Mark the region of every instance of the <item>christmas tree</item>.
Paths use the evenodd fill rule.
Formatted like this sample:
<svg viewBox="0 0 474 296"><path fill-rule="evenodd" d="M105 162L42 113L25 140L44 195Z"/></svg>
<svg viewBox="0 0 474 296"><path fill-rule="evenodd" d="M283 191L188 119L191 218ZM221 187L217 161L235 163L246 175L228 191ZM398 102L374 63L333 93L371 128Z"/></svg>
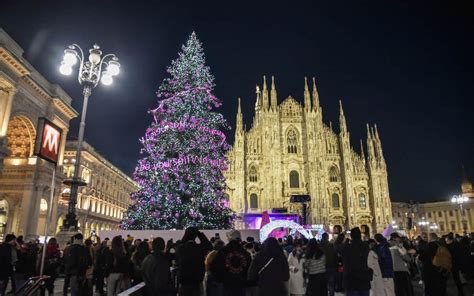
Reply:
<svg viewBox="0 0 474 296"><path fill-rule="evenodd" d="M225 153L230 147L222 130L229 128L222 114L212 111L222 104L213 94L214 78L206 65L202 45L193 32L186 44L182 46L182 50L167 70L169 77L164 79L157 93L159 99L157 108L149 112L153 114L154 119L141 141L143 145L141 152L144 156L138 163L134 173L134 179L139 185L139 190L131 195L133 202L122 220L121 227L128 230L151 229L183 229L190 226L195 226L201 229L226 229L232 226L234 216L224 195L225 183L223 171L227 169Z"/></svg>

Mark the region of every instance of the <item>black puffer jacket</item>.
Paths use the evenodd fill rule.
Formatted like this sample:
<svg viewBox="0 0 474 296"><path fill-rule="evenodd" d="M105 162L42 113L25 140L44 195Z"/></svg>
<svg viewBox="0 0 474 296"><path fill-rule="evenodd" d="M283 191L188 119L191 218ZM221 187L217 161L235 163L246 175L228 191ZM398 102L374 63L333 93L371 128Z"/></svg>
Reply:
<svg viewBox="0 0 474 296"><path fill-rule="evenodd" d="M225 287L244 287L247 280L247 274L251 261L251 256L242 246L238 241L233 240L217 253L210 267L212 273L220 283L221 281Z"/></svg>

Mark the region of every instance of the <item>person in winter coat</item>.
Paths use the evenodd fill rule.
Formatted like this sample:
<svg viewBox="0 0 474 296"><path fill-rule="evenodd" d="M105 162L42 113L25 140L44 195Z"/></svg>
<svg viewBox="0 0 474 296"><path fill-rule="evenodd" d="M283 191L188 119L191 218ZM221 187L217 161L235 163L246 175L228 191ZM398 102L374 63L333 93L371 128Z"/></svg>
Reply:
<svg viewBox="0 0 474 296"><path fill-rule="evenodd" d="M212 245L204 234L194 227L187 228L183 237L181 245L177 249L177 257L176 255L178 270L179 294L180 296L193 295L201 295L203 289L202 285L205 273L205 258L208 252L212 250ZM199 238L200 244L196 243L196 238Z"/></svg>
<svg viewBox="0 0 474 296"><path fill-rule="evenodd" d="M333 244L329 241L329 237L328 233L323 233L321 241L320 246L324 253L326 260L326 267L327 283L329 292L329 296L335 296L335 284L337 268L337 253L335 248Z"/></svg>
<svg viewBox="0 0 474 296"><path fill-rule="evenodd" d="M424 288L426 296L446 296L447 280L450 270L450 266L443 268L434 264L433 261L445 261L449 265L451 260L450 254L443 252L448 250L446 248L440 244L438 236L434 233L429 233L429 242L425 251L419 256L422 263ZM438 253L438 248L443 248L446 249Z"/></svg>
<svg viewBox="0 0 474 296"><path fill-rule="evenodd" d="M39 251L37 243L35 241L31 241L26 244L22 244L17 252L18 261L16 262L15 267L14 275L16 290L17 291L24 285L29 278L37 275L37 269L38 255Z"/></svg>
<svg viewBox="0 0 474 296"><path fill-rule="evenodd" d="M133 281L132 285L134 286L143 281L142 272L142 265L143 261L150 253L148 242L140 242L138 246L135 249L131 257L131 260L133 264Z"/></svg>
<svg viewBox="0 0 474 296"><path fill-rule="evenodd" d="M224 295L244 296L246 293L246 288L247 274L251 261L251 256L243 247L241 243L241 236L240 232L236 230L231 230L227 235L229 243L220 250L212 261L210 268L211 273L217 280L223 284L223 289Z"/></svg>
<svg viewBox="0 0 474 296"><path fill-rule="evenodd" d="M376 246L375 240L371 239L368 241L370 249L368 256L368 266L372 271L372 278L371 285L370 296L374 296L385 295L385 291L384 289L382 273L380 269L379 263L378 256L375 250Z"/></svg>
<svg viewBox="0 0 474 296"><path fill-rule="evenodd" d="M0 245L0 295L5 295L6 290L9 279L12 279L13 284L13 274L14 266L17 260L17 241L15 235L11 234L7 234L5 237L5 241Z"/></svg>
<svg viewBox="0 0 474 296"><path fill-rule="evenodd" d="M104 284L106 275L106 271L107 267L106 261L109 256L109 252L110 252L108 244L110 243L110 239L106 238L100 244L96 250L96 259L94 263L95 281L95 287L96 291L100 296L104 296Z"/></svg>
<svg viewBox="0 0 474 296"><path fill-rule="evenodd" d="M397 232L391 233L390 247L390 251L392 256L394 275L395 296L413 296L414 293L407 264L411 259L410 255L403 245L401 238Z"/></svg>
<svg viewBox="0 0 474 296"><path fill-rule="evenodd" d="M145 295L149 296L153 295L162 296L176 295L170 271L170 261L164 252L165 246L165 241L159 237L153 240L152 245L152 253L148 255L143 261L141 266L142 270L142 276L145 283Z"/></svg>
<svg viewBox="0 0 474 296"><path fill-rule="evenodd" d="M287 291L285 283L290 278L288 262L281 247L276 239L272 237L266 239L262 246L261 252L257 253L249 268L248 275L250 282L257 283L258 289L258 295L263 296L287 296Z"/></svg>
<svg viewBox="0 0 474 296"><path fill-rule="evenodd" d="M130 281L132 270L132 265L129 257L126 252L124 243L120 235L116 236L112 239L111 252L108 253L108 257L106 261L107 269L106 273L107 277L107 296L114 296L130 287Z"/></svg>
<svg viewBox="0 0 474 296"><path fill-rule="evenodd" d="M305 295L306 293L305 281L303 273L304 269L304 255L302 246L300 242L295 242L294 245L293 251L289 254L288 259L289 268L290 272L289 291L290 295L295 295L293 296L301 295Z"/></svg>
<svg viewBox="0 0 474 296"><path fill-rule="evenodd" d="M392 256L390 250L390 245L382 234L375 234L374 238L377 244L375 249L377 253L379 264L382 274L385 292L385 296L395 296L394 284L393 277L394 276Z"/></svg>
<svg viewBox="0 0 474 296"><path fill-rule="evenodd" d="M343 281L346 292L346 296L368 296L370 291L371 273L367 265L369 249L368 245L361 240L361 230L357 227L352 229L350 235L352 240L348 243L344 244L342 253L343 257Z"/></svg>
<svg viewBox="0 0 474 296"><path fill-rule="evenodd" d="M461 273L465 273L467 269L466 264L469 260L469 253L465 251L460 243L454 239L453 233L449 233L445 239L448 249L451 254L452 258L452 268L451 272L458 291L458 296L464 296L464 291L463 284L461 281Z"/></svg>
<svg viewBox="0 0 474 296"><path fill-rule="evenodd" d="M226 244L220 239L216 239L213 244L213 251L209 252L205 259L206 277L206 296L219 296L223 294L223 286L212 273L211 269L211 265L217 254Z"/></svg>
<svg viewBox="0 0 474 296"><path fill-rule="evenodd" d="M44 275L50 276L45 282L45 287L48 292L50 296L54 295L54 283L57 276L57 269L59 266L59 262L61 255L60 249L56 239L54 238L50 238L46 246L46 252L44 270Z"/></svg>
<svg viewBox="0 0 474 296"><path fill-rule="evenodd" d="M327 287L326 268L326 262L324 253L317 243L316 239L311 239L308 243L305 256L304 271L308 279L307 294L308 296L312 296L327 295L328 293Z"/></svg>
<svg viewBox="0 0 474 296"><path fill-rule="evenodd" d="M83 235L80 233L78 233L73 236L72 244L69 247L67 252L65 256L65 271L66 275L69 279L69 285L71 289L71 296L77 296L82 295L81 293L85 287L85 275L87 270L92 264L92 259L87 249L83 243Z"/></svg>

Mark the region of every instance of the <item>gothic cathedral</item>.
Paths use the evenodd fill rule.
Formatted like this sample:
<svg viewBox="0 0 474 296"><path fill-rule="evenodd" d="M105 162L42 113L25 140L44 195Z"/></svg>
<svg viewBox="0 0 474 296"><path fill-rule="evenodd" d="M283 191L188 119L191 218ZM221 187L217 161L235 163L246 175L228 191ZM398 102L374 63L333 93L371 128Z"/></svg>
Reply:
<svg viewBox="0 0 474 296"><path fill-rule="evenodd" d="M360 155L352 148L343 108L340 101L339 134L323 122L323 110L319 102L319 97L314 78L311 94L305 77L304 106L290 96L279 105L273 76L270 92L264 78L262 89L257 85L255 111L252 127L247 132L243 124L243 118L239 97L234 145L228 154L229 169L226 173L227 189L231 207L239 216L248 213L258 213L275 208L288 208L289 213L299 213L301 205L290 203L290 195L307 194L312 197L308 207L308 224L322 224L333 231L337 232L357 226L367 233L381 232L391 221L392 216L387 177L387 169L377 128L367 125L367 158L364 154L364 148L362 142Z"/></svg>

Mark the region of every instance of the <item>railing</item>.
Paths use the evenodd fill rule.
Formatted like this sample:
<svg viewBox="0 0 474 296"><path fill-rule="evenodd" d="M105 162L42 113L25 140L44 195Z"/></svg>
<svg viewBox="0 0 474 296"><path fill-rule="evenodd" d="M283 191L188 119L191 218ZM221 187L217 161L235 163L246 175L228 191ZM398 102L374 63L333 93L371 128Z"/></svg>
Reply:
<svg viewBox="0 0 474 296"><path fill-rule="evenodd" d="M145 289L145 284L146 283L142 282L138 284L118 294L118 296L125 296L129 295L134 296L139 296L144 295Z"/></svg>

